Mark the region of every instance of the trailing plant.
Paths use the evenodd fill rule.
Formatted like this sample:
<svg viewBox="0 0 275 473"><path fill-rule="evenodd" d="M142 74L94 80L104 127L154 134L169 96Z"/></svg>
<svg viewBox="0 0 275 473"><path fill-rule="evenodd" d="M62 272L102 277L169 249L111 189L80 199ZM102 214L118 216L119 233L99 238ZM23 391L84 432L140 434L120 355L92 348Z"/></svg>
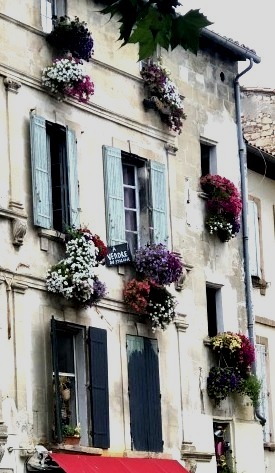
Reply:
<svg viewBox="0 0 275 473"><path fill-rule="evenodd" d="M160 63L149 63L143 67L141 73L144 83L148 91L151 103L153 103L155 109L158 111L162 121L172 129L180 134L183 124L183 122L186 118L183 107L182 99L174 82L170 78L170 71L162 66ZM144 103L145 109L146 107L147 101L145 98Z"/></svg>
<svg viewBox="0 0 275 473"><path fill-rule="evenodd" d="M59 17L54 17L54 29L48 34L46 38L49 43L52 46L62 54L71 53L74 57L88 61L92 56L94 51L93 50L94 42L85 22L81 22L77 16L72 20L67 16L63 16Z"/></svg>
<svg viewBox="0 0 275 473"><path fill-rule="evenodd" d="M250 398L254 408L256 408L257 407L259 402L262 384L261 382L255 374L250 373L247 377L242 380L241 388L240 392L244 395L246 395Z"/></svg>
<svg viewBox="0 0 275 473"><path fill-rule="evenodd" d="M189 11L182 16L176 9L181 3L177 0L152 0L148 1L140 0L131 1L125 0L94 0L98 3L102 3L107 6L101 10L101 14L110 14L111 17L116 16L120 25L120 33L119 40L123 40L123 45L130 43L138 43L139 47L139 61L152 56L156 50L158 45L166 50L173 49L179 45L196 53L199 46L199 38L201 29L211 24L211 23L198 9Z"/></svg>
<svg viewBox="0 0 275 473"><path fill-rule="evenodd" d="M63 58L55 59L52 65L43 69L42 74L42 85L60 101L64 100L66 96L75 98L80 102L86 103L89 100L90 96L94 94L94 85L89 76L85 74L82 61L71 56Z"/></svg>
<svg viewBox="0 0 275 473"><path fill-rule="evenodd" d="M207 210L207 215L205 221L205 225L211 235L216 233L222 242L228 241L238 233L240 228L240 215L242 208L242 202L239 191L231 181L221 176L209 174L200 178L200 184L204 192L208 194L208 198L206 206Z"/></svg>
<svg viewBox="0 0 275 473"><path fill-rule="evenodd" d="M47 275L46 282L47 290L50 292L60 294L80 306L86 308L97 303L106 293L106 285L100 281L96 273L96 268L103 263L102 254L99 256L103 249L102 245L103 243L97 235L93 235L88 229L82 228L73 228L67 230L66 247L66 257L50 268Z"/></svg>
<svg viewBox="0 0 275 473"><path fill-rule="evenodd" d="M135 254L135 268L138 274L142 278L147 278L152 280L159 285L169 285L179 279L183 272L183 264L179 256L173 252L170 252L164 244L161 243L157 244L149 244L137 250Z"/></svg>

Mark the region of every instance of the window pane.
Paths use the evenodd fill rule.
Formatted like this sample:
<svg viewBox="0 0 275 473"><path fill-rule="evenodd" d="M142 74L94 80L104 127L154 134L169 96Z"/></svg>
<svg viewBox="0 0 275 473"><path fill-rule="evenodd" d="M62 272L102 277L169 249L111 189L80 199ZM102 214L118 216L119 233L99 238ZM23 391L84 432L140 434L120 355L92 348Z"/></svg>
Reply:
<svg viewBox="0 0 275 473"><path fill-rule="evenodd" d="M137 216L135 211L126 210L125 213L125 224L126 230L137 231Z"/></svg>
<svg viewBox="0 0 275 473"><path fill-rule="evenodd" d="M126 240L128 244L129 249L132 255L133 254L134 254L138 246L138 239L137 234L129 232L126 231Z"/></svg>
<svg viewBox="0 0 275 473"><path fill-rule="evenodd" d="M65 373L75 373L74 362L74 351L73 334L59 331L57 333L57 341L58 361L59 371Z"/></svg>
<svg viewBox="0 0 275 473"><path fill-rule="evenodd" d="M127 185L135 186L135 170L134 166L127 165L123 164L123 183Z"/></svg>
<svg viewBox="0 0 275 473"><path fill-rule="evenodd" d="M136 196L135 189L129 188L124 188L124 207L134 209L136 209Z"/></svg>

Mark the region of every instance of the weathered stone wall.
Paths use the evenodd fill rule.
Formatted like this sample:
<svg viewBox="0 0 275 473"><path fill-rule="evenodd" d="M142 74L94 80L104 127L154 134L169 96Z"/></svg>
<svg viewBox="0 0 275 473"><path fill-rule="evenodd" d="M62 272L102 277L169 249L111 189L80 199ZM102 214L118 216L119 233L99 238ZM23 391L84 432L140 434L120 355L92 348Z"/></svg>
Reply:
<svg viewBox="0 0 275 473"><path fill-rule="evenodd" d="M243 117L242 115L243 130L244 136L248 141L251 144L257 147L262 148L267 152L272 154L275 153L275 90L267 89L257 89L243 88L241 99Z"/></svg>

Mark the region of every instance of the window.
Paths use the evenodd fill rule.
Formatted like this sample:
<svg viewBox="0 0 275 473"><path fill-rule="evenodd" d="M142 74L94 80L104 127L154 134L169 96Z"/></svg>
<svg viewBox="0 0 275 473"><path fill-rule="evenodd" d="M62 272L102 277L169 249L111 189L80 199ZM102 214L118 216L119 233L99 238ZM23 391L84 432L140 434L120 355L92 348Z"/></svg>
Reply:
<svg viewBox="0 0 275 473"><path fill-rule="evenodd" d="M128 380L128 386L130 410L131 437L132 445L132 450L154 452L161 452L163 449L161 416L161 399L159 377L158 352L157 340L136 336L127 335Z"/></svg>
<svg viewBox="0 0 275 473"><path fill-rule="evenodd" d="M259 411L262 416L266 419L266 423L263 427L263 439L265 443L271 442L270 422L269 403L269 391L268 387L267 364L267 341L266 344L262 343L256 343L256 372L257 376L261 382L261 389L259 403Z"/></svg>
<svg viewBox="0 0 275 473"><path fill-rule="evenodd" d="M54 408L54 427L53 438L60 443L62 439L62 426L68 425L76 426L80 422L81 430L81 445L88 446L91 442L94 447L108 448L110 443L109 434L109 405L108 382L107 343L107 331L99 328L89 327L86 335L86 328L80 325L56 321L53 317L51 323L52 356L53 362ZM88 358L86 354L86 337L88 344Z"/></svg>
<svg viewBox="0 0 275 473"><path fill-rule="evenodd" d="M263 256L262 233L261 216L261 203L259 199L254 197L249 197L248 204L248 239L249 261L250 269L252 280L253 287L261 289L260 290L261 295L265 295L265 291L267 286L265 279Z"/></svg>
<svg viewBox="0 0 275 473"><path fill-rule="evenodd" d="M66 15L66 0L41 0L41 16L42 28L44 32L49 33L50 33L53 27L53 17L58 17Z"/></svg>
<svg viewBox="0 0 275 473"><path fill-rule="evenodd" d="M222 309L221 298L221 289L211 285L207 285L206 288L207 313L208 327L208 334L210 337L214 336L218 333L223 331Z"/></svg>
<svg viewBox="0 0 275 473"><path fill-rule="evenodd" d="M62 232L66 226L79 224L77 164L76 139L74 131L60 125L48 122L43 118L35 115L31 115L31 147L32 169L33 203L34 225L48 229L53 229Z"/></svg>
<svg viewBox="0 0 275 473"><path fill-rule="evenodd" d="M168 236L167 221L166 198L166 174L164 165L154 161L147 161L136 156L122 152L119 149L103 146L105 199L106 210L107 240L109 246L128 242L130 249L133 253L138 246L142 246L149 242L159 243L160 242L167 243Z"/></svg>
<svg viewBox="0 0 275 473"><path fill-rule="evenodd" d="M201 176L204 176L210 173L211 174L216 174L217 170L216 157L216 146L213 145L208 143L201 142L200 144L201 158Z"/></svg>

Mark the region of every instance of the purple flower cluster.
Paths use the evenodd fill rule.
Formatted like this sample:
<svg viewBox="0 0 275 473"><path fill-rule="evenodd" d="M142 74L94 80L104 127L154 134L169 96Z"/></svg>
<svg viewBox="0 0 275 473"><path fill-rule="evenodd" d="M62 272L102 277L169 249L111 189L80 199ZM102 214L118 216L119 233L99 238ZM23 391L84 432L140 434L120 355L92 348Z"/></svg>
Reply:
<svg viewBox="0 0 275 473"><path fill-rule="evenodd" d="M94 42L85 22L81 22L77 16L73 21L67 16L62 16L55 19L53 31L47 35L47 40L56 50L64 52L70 52L75 57L89 61L93 53Z"/></svg>
<svg viewBox="0 0 275 473"><path fill-rule="evenodd" d="M179 256L174 253L169 251L162 243L158 244L148 245L136 251L135 262L136 271L143 277L150 279L160 285L169 285L172 283L177 281L182 274L183 270L183 265Z"/></svg>
<svg viewBox="0 0 275 473"><path fill-rule="evenodd" d="M106 287L105 283L101 282L95 275L93 282L93 292L88 300L86 300L83 304L83 308L91 307L101 300L107 293Z"/></svg>
<svg viewBox="0 0 275 473"><path fill-rule="evenodd" d="M230 393L236 392L240 392L242 388L243 379L238 369L230 367L211 367L207 380L207 392L209 397L215 401L216 405L220 404L221 400L226 399Z"/></svg>

